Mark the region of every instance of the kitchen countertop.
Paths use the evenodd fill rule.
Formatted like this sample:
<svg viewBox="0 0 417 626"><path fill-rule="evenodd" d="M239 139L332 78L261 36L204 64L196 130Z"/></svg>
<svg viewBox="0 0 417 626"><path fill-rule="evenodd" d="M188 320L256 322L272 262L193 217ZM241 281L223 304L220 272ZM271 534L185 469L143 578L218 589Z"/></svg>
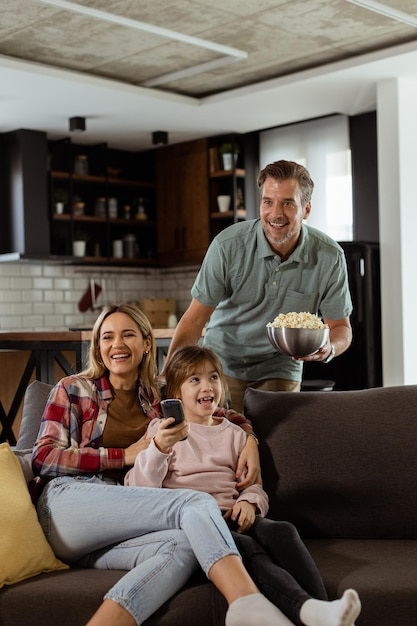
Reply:
<svg viewBox="0 0 417 626"><path fill-rule="evenodd" d="M0 343L7 342L21 342L30 341L53 342L58 342L91 341L92 330L86 330L50 331L0 331ZM171 328L154 328L153 332L155 339L172 339L175 329Z"/></svg>

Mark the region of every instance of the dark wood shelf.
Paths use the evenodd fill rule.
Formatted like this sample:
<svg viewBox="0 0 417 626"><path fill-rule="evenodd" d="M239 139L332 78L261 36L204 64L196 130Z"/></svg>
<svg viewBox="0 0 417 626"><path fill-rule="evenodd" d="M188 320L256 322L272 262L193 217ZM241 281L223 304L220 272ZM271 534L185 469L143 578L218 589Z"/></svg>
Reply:
<svg viewBox="0 0 417 626"><path fill-rule="evenodd" d="M238 177L245 177L245 170L239 168L235 170L221 170L214 172L210 174L210 178L221 178L231 176L235 174Z"/></svg>
<svg viewBox="0 0 417 626"><path fill-rule="evenodd" d="M155 187L154 183L147 181L140 181L118 178L110 178L104 175L103 176L91 175L85 175L63 171L51 171L50 174L51 178L58 180L70 180L95 183L104 183L121 186L128 186L138 188L144 188L151 189Z"/></svg>
<svg viewBox="0 0 417 626"><path fill-rule="evenodd" d="M108 218L108 222L113 224L130 225L136 227L140 226L149 227L156 227L156 220L139 220L135 219L115 218ZM106 221L106 218L100 218L103 219Z"/></svg>
<svg viewBox="0 0 417 626"><path fill-rule="evenodd" d="M145 188L151 189L155 187L154 183L146 181L137 181L115 178L108 178L106 180L108 184L114 185L127 186Z"/></svg>
<svg viewBox="0 0 417 626"><path fill-rule="evenodd" d="M222 212L217 211L211 213L211 218L214 219L218 219L222 220L223 219L229 219L234 218L234 213L232 210L228 210L230 211Z"/></svg>

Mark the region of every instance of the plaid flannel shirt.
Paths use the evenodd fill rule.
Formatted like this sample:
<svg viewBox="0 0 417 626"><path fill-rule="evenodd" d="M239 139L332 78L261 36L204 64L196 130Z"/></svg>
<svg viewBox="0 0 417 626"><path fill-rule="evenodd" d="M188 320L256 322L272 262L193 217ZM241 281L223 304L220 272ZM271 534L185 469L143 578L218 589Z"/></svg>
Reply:
<svg viewBox="0 0 417 626"><path fill-rule="evenodd" d="M63 378L52 390L45 408L32 456L33 472L43 478L49 479L64 475L96 474L111 469L122 469L124 465L124 448L105 448L100 445L107 418L109 404L113 397L107 374L95 380L74 375ZM138 398L144 412L150 420L156 417L161 417L159 402L153 398L149 399L139 379L138 390ZM218 408L215 414L227 417L231 421L241 427L245 432L252 433L251 422L235 411Z"/></svg>

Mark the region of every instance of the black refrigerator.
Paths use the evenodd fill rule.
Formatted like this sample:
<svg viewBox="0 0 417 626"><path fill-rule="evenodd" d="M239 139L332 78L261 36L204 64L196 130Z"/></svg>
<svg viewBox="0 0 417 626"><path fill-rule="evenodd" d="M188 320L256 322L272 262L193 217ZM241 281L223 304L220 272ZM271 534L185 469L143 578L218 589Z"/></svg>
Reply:
<svg viewBox="0 0 417 626"><path fill-rule="evenodd" d="M355 242L339 242L345 253L347 263L349 282L353 305L351 320L353 339L350 348L327 365L320 363L304 363L303 381L319 381L324 379L334 381L334 390L355 390L382 386L381 312L379 243Z"/></svg>

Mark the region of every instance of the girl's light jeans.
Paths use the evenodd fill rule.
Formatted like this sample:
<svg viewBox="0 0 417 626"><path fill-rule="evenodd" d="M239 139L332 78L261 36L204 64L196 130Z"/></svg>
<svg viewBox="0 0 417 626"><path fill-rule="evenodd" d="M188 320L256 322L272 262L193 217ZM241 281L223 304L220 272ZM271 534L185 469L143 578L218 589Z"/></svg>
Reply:
<svg viewBox="0 0 417 626"><path fill-rule="evenodd" d="M47 483L39 499L37 507L38 516L46 536L56 555L64 561L86 567L129 570L105 596L120 603L140 625L168 599L183 586L199 563L206 574L220 558L233 554L239 554L215 500L209 494L183 489L174 490L122 486L114 482L94 476L90 477L58 477Z"/></svg>

